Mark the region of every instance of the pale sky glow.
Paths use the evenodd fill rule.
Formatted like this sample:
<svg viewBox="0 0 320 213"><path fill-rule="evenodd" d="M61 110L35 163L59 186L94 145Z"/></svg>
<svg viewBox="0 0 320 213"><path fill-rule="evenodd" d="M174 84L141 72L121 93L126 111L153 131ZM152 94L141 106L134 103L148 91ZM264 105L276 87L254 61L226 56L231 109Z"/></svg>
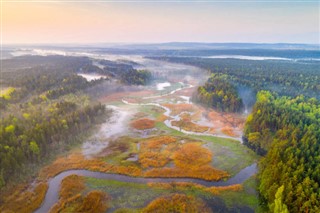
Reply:
<svg viewBox="0 0 320 213"><path fill-rule="evenodd" d="M270 43L286 42L291 43L319 43L320 31L320 5L319 1L299 2L293 2L289 1L278 3L264 1L228 2L211 2L207 1L177 2L168 1L162 2L143 2L139 1L105 2L101 1L93 3L76 1L70 2L61 1L41 2L18 2L6 1L2 0L2 40L4 44L17 43L73 43L126 42L170 42L175 41L182 42L186 41L195 42L247 42Z"/></svg>

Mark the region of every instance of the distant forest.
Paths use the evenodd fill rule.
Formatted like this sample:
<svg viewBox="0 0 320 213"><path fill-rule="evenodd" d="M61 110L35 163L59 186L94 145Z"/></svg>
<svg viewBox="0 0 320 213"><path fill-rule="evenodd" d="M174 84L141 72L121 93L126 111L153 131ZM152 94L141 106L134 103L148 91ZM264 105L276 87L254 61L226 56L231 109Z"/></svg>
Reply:
<svg viewBox="0 0 320 213"><path fill-rule="evenodd" d="M320 73L319 69L320 63L319 61L311 61L307 63L301 62L270 60L259 61L251 60L229 59L216 59L200 58L178 57L154 57L154 58L167 61L192 65L202 68L212 73L227 74L229 81L236 85L245 85L250 87L256 91L265 90L276 92L280 95L284 95L294 97L302 94L308 97L315 97L320 100Z"/></svg>

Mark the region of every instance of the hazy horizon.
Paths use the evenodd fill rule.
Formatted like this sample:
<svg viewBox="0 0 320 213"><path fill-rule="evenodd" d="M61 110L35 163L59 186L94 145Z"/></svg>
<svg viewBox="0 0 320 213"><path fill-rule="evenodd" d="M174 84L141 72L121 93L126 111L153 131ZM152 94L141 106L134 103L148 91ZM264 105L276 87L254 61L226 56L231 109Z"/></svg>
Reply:
<svg viewBox="0 0 320 213"><path fill-rule="evenodd" d="M236 42L232 41L218 42L212 42L190 41L178 41L156 42L113 42L107 41L109 42L68 42L46 43L35 43L37 42L31 43L3 43L4 46L14 46L18 45L33 46L44 46L49 45L47 46L68 45L85 45L89 46L100 45L131 45L154 45L175 44L209 44L207 45L214 44L246 44L251 45L255 44L260 45L280 45L284 44L291 45L312 45L319 46L320 44L320 43L308 43L286 42Z"/></svg>
<svg viewBox="0 0 320 213"><path fill-rule="evenodd" d="M131 43L144 44L182 42L213 43L264 43L268 44L281 43L304 44L319 44L320 25L319 20L319 1L297 2L280 2L248 1L244 2L198 1L179 2L175 1L97 1L90 2L84 1L59 1L7 1L1 1L2 37L2 44L24 44L28 45L37 44L127 44Z"/></svg>

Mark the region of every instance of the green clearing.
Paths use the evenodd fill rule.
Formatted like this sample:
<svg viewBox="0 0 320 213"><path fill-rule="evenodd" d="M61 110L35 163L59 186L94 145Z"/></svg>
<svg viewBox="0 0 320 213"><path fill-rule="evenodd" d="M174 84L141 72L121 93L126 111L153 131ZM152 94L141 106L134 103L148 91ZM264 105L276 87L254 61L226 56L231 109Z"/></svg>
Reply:
<svg viewBox="0 0 320 213"><path fill-rule="evenodd" d="M112 198L110 204L112 209L125 208L140 208L144 207L147 203L156 198L160 196L168 194L168 190L150 188L146 184L132 183L128 183L119 181L109 180L105 180L93 178L86 178L87 187L91 190L100 190L104 191L109 194Z"/></svg>
<svg viewBox="0 0 320 213"><path fill-rule="evenodd" d="M239 192L228 191L224 191L218 196L223 199L228 208L232 208L231 207L236 205L240 206L243 205L248 206L252 208L257 212L262 212L259 208L259 204L258 193L256 190L257 181L255 176L253 176L247 180L243 183L243 190Z"/></svg>
<svg viewBox="0 0 320 213"><path fill-rule="evenodd" d="M144 207L151 201L160 196L167 195L171 193L179 193L200 198L207 199L212 199L215 197L221 198L225 204L227 208L231 209L235 206L247 206L255 210L259 209L258 208L258 200L255 189L255 178L251 178L244 183L244 190L239 192L225 191L218 195L213 195L209 193L191 186L190 187L170 189L162 189L153 187L149 187L147 184L137 183L128 183L119 181L109 180L105 180L93 178L86 178L87 191L94 190L100 190L105 192L111 196L112 198L109 204L111 206L111 210L116 210L116 212L135 212Z"/></svg>

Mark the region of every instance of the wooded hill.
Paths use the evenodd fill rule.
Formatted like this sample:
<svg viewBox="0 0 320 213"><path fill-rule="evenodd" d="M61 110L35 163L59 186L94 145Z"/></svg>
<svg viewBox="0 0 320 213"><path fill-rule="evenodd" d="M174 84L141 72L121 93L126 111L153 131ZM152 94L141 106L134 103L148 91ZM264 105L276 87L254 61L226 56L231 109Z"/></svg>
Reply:
<svg viewBox="0 0 320 213"><path fill-rule="evenodd" d="M233 112L239 112L243 107L242 100L238 96L237 92L234 86L228 82L226 75L212 74L211 76L203 86L198 87L196 94L195 94L192 99L208 107L214 108L220 111Z"/></svg>

